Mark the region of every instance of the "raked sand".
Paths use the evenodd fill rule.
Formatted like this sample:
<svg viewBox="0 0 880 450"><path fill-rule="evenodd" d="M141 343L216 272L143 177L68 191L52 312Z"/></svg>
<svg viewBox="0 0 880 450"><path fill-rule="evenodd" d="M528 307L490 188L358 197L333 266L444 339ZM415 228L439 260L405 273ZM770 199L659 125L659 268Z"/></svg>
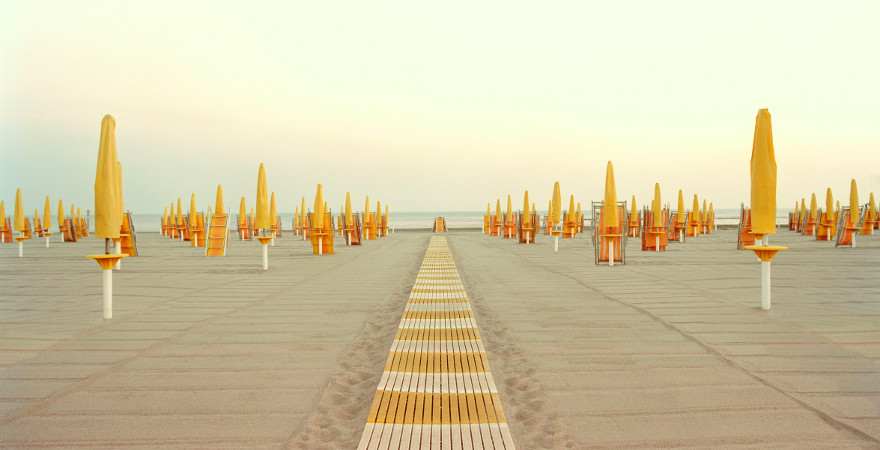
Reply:
<svg viewBox="0 0 880 450"><path fill-rule="evenodd" d="M774 262L773 311L759 311L759 266L752 254L733 250L734 232L723 232L671 247L666 254L641 253L631 240L626 267L594 267L588 238L561 242L558 255L542 235L538 245L525 247L472 232L449 232L449 244L471 301L514 440L519 448L880 448L880 236L860 239L856 249L838 249L783 232L772 241L792 247ZM45 249L33 240L20 261L12 245L0 246L0 448L354 448L357 444L398 323L430 236L427 232L403 232L356 249L338 247L335 257L316 258L289 233L270 250L270 271L260 272L258 244L232 240L229 257L205 258L192 249L147 233L140 234L142 257L128 259L114 276L115 296L114 320L100 320L100 274L96 265L82 256L102 250L97 239Z"/></svg>

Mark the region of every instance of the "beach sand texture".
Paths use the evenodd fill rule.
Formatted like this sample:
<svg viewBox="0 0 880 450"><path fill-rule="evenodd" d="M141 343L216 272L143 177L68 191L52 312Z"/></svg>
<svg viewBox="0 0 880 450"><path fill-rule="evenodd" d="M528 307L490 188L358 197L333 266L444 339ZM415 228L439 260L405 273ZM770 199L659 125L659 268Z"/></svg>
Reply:
<svg viewBox="0 0 880 450"><path fill-rule="evenodd" d="M448 244L470 301L514 442L518 448L880 448L880 238L862 238L857 249L837 249L783 231L771 241L791 248L773 262L773 310L759 311L759 265L751 253L734 251L735 232L719 231L716 235L694 239L663 254L641 253L630 240L626 267L594 267L588 238L560 242L559 254L542 235L537 246L520 246L473 232L448 232ZM99 252L103 244L94 239L45 249L32 241L21 260L12 245L0 249L0 448L259 448L331 449L356 447L431 235L425 232L402 232L356 249L338 245L334 257L312 257L306 245L289 234L270 249L270 271L261 272L257 243L232 240L228 257L206 259L193 249L146 232L138 236L142 257L126 259L114 278L114 320L100 320L100 272L84 255Z"/></svg>

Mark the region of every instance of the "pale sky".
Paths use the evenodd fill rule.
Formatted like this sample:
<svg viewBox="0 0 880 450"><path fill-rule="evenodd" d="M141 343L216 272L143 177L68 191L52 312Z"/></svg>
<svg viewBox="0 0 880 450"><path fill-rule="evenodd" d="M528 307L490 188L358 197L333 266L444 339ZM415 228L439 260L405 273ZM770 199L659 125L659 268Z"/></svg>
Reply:
<svg viewBox="0 0 880 450"><path fill-rule="evenodd" d="M234 207L243 194L252 206L259 161L266 162L270 190L278 192L281 211L292 211L301 194L311 203L316 183L323 183L332 207L340 205L347 190L360 210L364 193L390 203L392 210L483 210L487 201L512 193L519 207L523 188L544 209L555 181L585 204L602 198L606 160L615 162L618 195L624 200L634 193L641 205L660 181L665 201L683 187L688 204L695 191L722 208L736 207L749 196L748 167L756 111L766 106L772 114L779 175L778 206L788 209L799 198L832 186L836 197L846 198L850 178L857 179L863 199L872 190L880 194L880 34L878 1L820 1L464 2L215 2L0 1L0 196L10 210L16 186L24 189L26 210L32 211L46 194L90 208L101 117L108 112L116 117L119 158L124 165L126 206L139 213L158 213L173 199L196 191L200 206L211 201L216 183L224 184L227 206Z"/></svg>

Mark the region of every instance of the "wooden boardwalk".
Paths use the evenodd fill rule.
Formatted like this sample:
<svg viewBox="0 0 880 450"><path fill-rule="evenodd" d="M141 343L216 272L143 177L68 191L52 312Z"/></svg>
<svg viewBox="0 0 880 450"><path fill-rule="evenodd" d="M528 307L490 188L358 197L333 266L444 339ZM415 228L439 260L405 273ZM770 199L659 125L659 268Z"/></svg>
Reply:
<svg viewBox="0 0 880 450"><path fill-rule="evenodd" d="M369 412L358 449L515 449L477 326L472 316L470 304L447 244L446 236L433 236L430 242L408 301Z"/></svg>

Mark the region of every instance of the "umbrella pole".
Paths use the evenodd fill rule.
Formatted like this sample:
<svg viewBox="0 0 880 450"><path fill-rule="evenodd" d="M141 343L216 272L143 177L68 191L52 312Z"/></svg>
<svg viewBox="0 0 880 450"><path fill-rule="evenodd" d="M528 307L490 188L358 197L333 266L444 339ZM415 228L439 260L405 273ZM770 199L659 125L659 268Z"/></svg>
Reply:
<svg viewBox="0 0 880 450"><path fill-rule="evenodd" d="M347 234L347 246L351 246L351 233L350 230Z"/></svg>
<svg viewBox="0 0 880 450"><path fill-rule="evenodd" d="M558 236L554 236L554 251L555 253L558 252L558 248L559 236L557 235Z"/></svg>
<svg viewBox="0 0 880 450"><path fill-rule="evenodd" d="M262 266L263 270L268 270L268 244L264 243L262 245L261 243L262 255Z"/></svg>
<svg viewBox="0 0 880 450"><path fill-rule="evenodd" d="M102 269L103 302L103 319L112 319L112 267L107 269Z"/></svg>
<svg viewBox="0 0 880 450"><path fill-rule="evenodd" d="M115 254L119 255L122 253L121 248L121 238L115 240ZM116 271L121 269L121 257L119 261L118 259L115 266Z"/></svg>
<svg viewBox="0 0 880 450"><path fill-rule="evenodd" d="M20 258L23 257L23 244L24 240L22 239L21 238L18 242L18 255ZM21 236L23 237L24 234L22 232Z"/></svg>
<svg viewBox="0 0 880 450"><path fill-rule="evenodd" d="M614 241L611 239L609 239L609 267L613 267L614 265L614 258L615 260L614 251Z"/></svg>
<svg viewBox="0 0 880 450"><path fill-rule="evenodd" d="M47 235L45 238L46 248L50 248L50 236Z"/></svg>
<svg viewBox="0 0 880 450"><path fill-rule="evenodd" d="M318 238L318 255L321 256L322 256L322 242L323 240L320 235Z"/></svg>
<svg viewBox="0 0 880 450"><path fill-rule="evenodd" d="M659 247L660 239L659 234L657 235L655 235L655 252L660 252L660 245Z"/></svg>

